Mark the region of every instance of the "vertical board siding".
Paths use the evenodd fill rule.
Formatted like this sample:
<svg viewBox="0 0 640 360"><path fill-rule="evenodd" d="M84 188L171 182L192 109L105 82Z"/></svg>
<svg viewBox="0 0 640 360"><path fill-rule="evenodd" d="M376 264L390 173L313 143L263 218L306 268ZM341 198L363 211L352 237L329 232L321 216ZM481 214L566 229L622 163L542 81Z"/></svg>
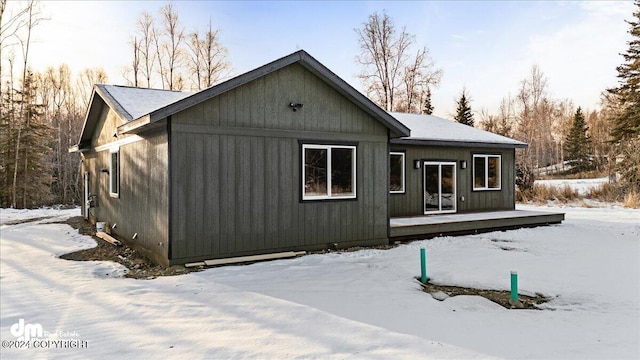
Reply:
<svg viewBox="0 0 640 360"><path fill-rule="evenodd" d="M86 153L82 166L84 171L90 171L89 193L97 196L96 207L91 210L93 220L104 221L117 226L112 231L116 236L140 250L148 257L161 264L168 265L168 211L169 207L168 196L168 140L166 131L162 130L143 135L143 140L120 146L120 198L112 198L109 194L109 174L100 171L109 168L109 151L92 152ZM121 120L112 111L105 107L96 131L99 136L94 144L101 145L114 141L113 132ZM135 240L131 239L135 233L139 234Z"/></svg>
<svg viewBox="0 0 640 360"><path fill-rule="evenodd" d="M423 215L423 169L413 169L413 160L456 161L457 189L457 212L467 212L501 210L514 210L515 192L515 178L514 159L515 153L513 149L469 148L418 146L409 146L391 145L392 151L401 150L406 150L406 163L405 194L390 194L390 217ZM473 191L473 153L482 154L498 154L502 156L502 189L498 191ZM467 169L461 169L460 160L467 160ZM461 201L461 196L465 197L465 202Z"/></svg>
<svg viewBox="0 0 640 360"><path fill-rule="evenodd" d="M235 134L231 135L193 133L172 128L171 144L172 170L172 263L291 249L324 247L334 243L364 242L374 240L387 241L387 203L385 192L388 186L386 128L300 65L294 64L176 114L172 118L172 123L239 128L296 130L300 132L300 139L305 139L305 132L326 133L326 138L308 138L317 141L340 141L336 134L375 135L381 140L376 141L363 137L357 146L357 200L301 202L301 148L298 138L268 136ZM289 106L292 101L302 103L304 107L294 113Z"/></svg>

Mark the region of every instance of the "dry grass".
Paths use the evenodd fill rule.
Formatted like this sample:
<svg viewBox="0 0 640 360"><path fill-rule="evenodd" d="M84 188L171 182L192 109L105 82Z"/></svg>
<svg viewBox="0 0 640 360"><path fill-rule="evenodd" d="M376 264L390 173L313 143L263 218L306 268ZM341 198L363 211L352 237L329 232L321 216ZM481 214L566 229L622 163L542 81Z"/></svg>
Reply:
<svg viewBox="0 0 640 360"><path fill-rule="evenodd" d="M592 171L585 171L578 173L564 174L542 175L536 176L536 179L542 180L555 179L588 179L606 177L609 175L606 171L590 170Z"/></svg>
<svg viewBox="0 0 640 360"><path fill-rule="evenodd" d="M558 201L562 203L566 203L581 199L581 197L577 191L566 185L562 187L557 187L550 185L545 185L535 184L532 189L523 192L518 189L516 192L516 201L521 202L525 202L544 203L548 201Z"/></svg>
<svg viewBox="0 0 640 360"><path fill-rule="evenodd" d="M638 192L632 191L626 195L623 201L623 206L629 208L633 208L637 209L640 208L640 193Z"/></svg>
<svg viewBox="0 0 640 360"><path fill-rule="evenodd" d="M640 192L628 188L617 184L604 183L598 187L590 189L585 195L580 195L577 191L566 185L561 187L547 185L535 184L532 189L525 191L516 190L516 201L522 203L544 204L549 201L553 201L565 204L578 201L582 207L593 207L593 205L585 202L584 199L596 200L602 202L617 202L628 208L640 208Z"/></svg>

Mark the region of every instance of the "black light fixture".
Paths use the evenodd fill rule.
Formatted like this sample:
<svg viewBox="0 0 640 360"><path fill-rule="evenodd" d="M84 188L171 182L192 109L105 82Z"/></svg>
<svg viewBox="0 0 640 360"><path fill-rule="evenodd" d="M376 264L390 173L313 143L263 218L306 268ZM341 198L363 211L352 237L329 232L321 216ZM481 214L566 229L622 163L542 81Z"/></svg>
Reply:
<svg viewBox="0 0 640 360"><path fill-rule="evenodd" d="M465 160L460 160L460 165L461 169L466 169L467 167L467 161Z"/></svg>
<svg viewBox="0 0 640 360"><path fill-rule="evenodd" d="M421 162L420 160L414 160L414 169L420 169L421 165L420 166Z"/></svg>
<svg viewBox="0 0 640 360"><path fill-rule="evenodd" d="M289 105L289 106L294 112L303 107L303 104L301 103L297 103L291 102Z"/></svg>

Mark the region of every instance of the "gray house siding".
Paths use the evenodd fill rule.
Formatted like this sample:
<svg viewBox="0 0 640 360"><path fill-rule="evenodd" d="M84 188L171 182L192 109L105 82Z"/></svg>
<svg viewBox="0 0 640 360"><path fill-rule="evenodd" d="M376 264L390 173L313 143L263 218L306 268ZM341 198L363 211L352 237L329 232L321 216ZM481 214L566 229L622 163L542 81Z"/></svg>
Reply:
<svg viewBox="0 0 640 360"><path fill-rule="evenodd" d="M514 198L515 188L515 149L469 148L460 147L408 146L395 144L391 146L391 151L405 151L406 171L405 194L390 194L390 216L394 217L423 215L423 168L415 169L413 165L414 160L456 161L457 177L457 212L461 213L470 212L502 210L513 210L515 206ZM481 191L473 191L473 154L484 154L501 155L502 164L501 169L501 190ZM460 160L465 160L467 164L467 169L461 169ZM465 201L460 201L463 196Z"/></svg>
<svg viewBox="0 0 640 360"><path fill-rule="evenodd" d="M88 171L90 175L89 192L96 196L96 207L90 210L92 220L105 221L111 225L116 224L116 228L111 230L114 234L159 264L168 265L168 175L166 170L168 166L168 156L167 133L163 130L141 135L141 140L119 146L120 160L120 194L118 198L112 197L109 192L109 174L100 170L109 168L109 149L85 152L82 167L83 172ZM127 138L122 136L117 139L113 137L114 130L121 122L117 115L105 106L96 130L97 140L92 148L109 146ZM136 233L138 234L135 240L131 238Z"/></svg>
<svg viewBox="0 0 640 360"><path fill-rule="evenodd" d="M388 214L386 193L388 188L387 154L389 149L387 129L302 66L293 64L173 115L171 119L170 153L171 193L171 240L170 263L176 264L199 260L288 250L325 248L336 242L341 246L387 243ZM301 143L357 144L356 200L301 201ZM290 102L303 103L303 108L294 112L289 106Z"/></svg>

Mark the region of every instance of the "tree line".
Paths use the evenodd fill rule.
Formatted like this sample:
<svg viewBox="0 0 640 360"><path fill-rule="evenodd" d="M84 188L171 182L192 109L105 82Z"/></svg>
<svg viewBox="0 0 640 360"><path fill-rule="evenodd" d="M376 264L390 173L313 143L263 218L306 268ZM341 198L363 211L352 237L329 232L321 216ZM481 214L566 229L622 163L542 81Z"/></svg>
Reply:
<svg viewBox="0 0 640 360"><path fill-rule="evenodd" d="M197 91L210 87L229 73L230 65L227 59L227 49L219 42L219 29L214 29L210 19L207 27L203 30L195 29L191 32L187 32L181 22L179 16L172 3L168 3L160 8L157 19L147 11L142 12L137 21L135 34L131 38L130 43L133 54L131 64L126 67L123 74L128 85L136 87L158 87L169 90L188 90Z"/></svg>
<svg viewBox="0 0 640 360"><path fill-rule="evenodd" d="M78 141L94 84L108 82L107 76L101 68L87 68L74 75L67 65L50 66L42 72L34 71L28 65L32 34L45 19L36 0L29 0L23 8L7 13L7 0L0 0L0 146L0 207L28 208L49 204L79 204L81 198L80 155L66 151ZM490 113L485 109L471 110L472 97L468 89L463 88L456 102L456 113L451 115L457 121L526 142L530 147L517 154L520 168L530 171L569 160L578 171L592 169L618 171L627 187L640 191L639 95L640 11L635 11L630 25L633 38L624 57L625 62L617 68L621 86L603 91L600 110L583 110L568 99L554 99L548 93L549 80L535 64L516 90L503 98L496 113ZM139 16L127 45L131 51L131 61L122 69L126 86L198 91L214 85L231 74L226 48L219 42L219 32L210 21L205 27L187 31L173 5L169 3L159 8L155 16L145 10ZM430 98L440 83L443 73L435 64L427 47L417 45L415 36L404 28L398 29L390 16L384 12L370 14L361 27L354 29L360 51L354 59L361 67L360 79L367 96L387 111L431 114L434 109Z"/></svg>
<svg viewBox="0 0 640 360"><path fill-rule="evenodd" d="M64 64L49 67L42 71L35 71L30 67L29 56L32 36L42 22L47 20L43 15L38 0L28 0L21 9L14 6L10 13L7 0L0 1L0 207L29 208L54 204L80 204L81 198L80 154L67 152L69 148L78 142L88 107L93 85L108 82L107 76L103 68L87 68L75 74ZM173 90L200 90L211 86L228 74L227 50L219 43L218 31L210 22L204 30L186 31L173 5L169 3L160 8L156 17L145 11L139 17L129 44L133 51L132 62L123 69L126 85L140 87L152 87Z"/></svg>
<svg viewBox="0 0 640 360"><path fill-rule="evenodd" d="M560 164L561 170L579 172L593 170L621 175L620 183L626 192L640 192L640 90L640 10L633 13L630 34L634 36L624 57L625 63L617 68L620 86L616 88L603 90L601 98L601 109L584 111L569 99L559 99L551 97L548 92L549 80L538 66L534 65L515 91L502 99L497 113L490 113L485 107L475 112L471 108L472 100L468 89L463 88L456 102L456 111L451 117L458 122L517 139L530 145L524 150L517 153L518 173L528 173L527 178L532 179L551 165ZM413 44L415 37L407 32L405 28L398 30L390 16L384 12L371 14L361 28L355 29L360 44L360 53L355 60L362 65L361 79L367 94L373 101L386 110L426 114L432 114L431 91L438 86L443 71L436 68L425 45L413 56L409 50ZM640 2L636 1L636 8L640 8Z"/></svg>

